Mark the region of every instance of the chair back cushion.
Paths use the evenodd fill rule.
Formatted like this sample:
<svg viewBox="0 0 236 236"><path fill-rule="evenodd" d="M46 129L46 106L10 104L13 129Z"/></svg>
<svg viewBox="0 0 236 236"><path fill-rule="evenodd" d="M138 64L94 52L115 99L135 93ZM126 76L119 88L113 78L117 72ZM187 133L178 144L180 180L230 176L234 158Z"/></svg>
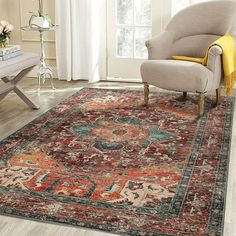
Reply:
<svg viewBox="0 0 236 236"><path fill-rule="evenodd" d="M235 32L235 29L231 28L235 25L236 17L236 2L230 1L208 1L210 2L199 3L186 8L178 13L172 18L166 29L169 33L170 32L173 38L173 54L178 55L183 55L197 57L202 57L204 56L209 45L217 39L222 36L229 32Z"/></svg>

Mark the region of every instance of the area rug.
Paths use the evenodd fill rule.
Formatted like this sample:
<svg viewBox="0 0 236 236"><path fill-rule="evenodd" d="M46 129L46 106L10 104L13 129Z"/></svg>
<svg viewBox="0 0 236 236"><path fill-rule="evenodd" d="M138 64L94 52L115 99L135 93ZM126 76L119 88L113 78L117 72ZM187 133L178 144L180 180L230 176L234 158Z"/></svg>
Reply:
<svg viewBox="0 0 236 236"><path fill-rule="evenodd" d="M215 108L213 97L208 97L206 104L206 112L201 119L197 119L197 97L189 96L186 101L182 101L179 94L155 93L150 94L150 107L143 107L143 93L138 91L88 89L84 89L35 120L0 143L0 213L8 215L47 222L58 222L70 225L102 230L124 235L221 235L223 228L229 155L234 98L223 98L221 105Z"/></svg>

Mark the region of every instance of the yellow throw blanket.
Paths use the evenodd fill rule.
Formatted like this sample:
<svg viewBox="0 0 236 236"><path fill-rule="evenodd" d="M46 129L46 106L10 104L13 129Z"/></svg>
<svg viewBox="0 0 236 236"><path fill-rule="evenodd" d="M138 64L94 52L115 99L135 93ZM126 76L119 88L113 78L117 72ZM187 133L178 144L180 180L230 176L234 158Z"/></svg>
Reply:
<svg viewBox="0 0 236 236"><path fill-rule="evenodd" d="M223 69L225 78L224 83L226 90L227 95L228 95L232 94L234 83L236 80L235 74L236 68L236 48L235 41L234 37L229 34L226 34L218 39L209 46L206 54L204 58L197 58L182 56L173 56L172 59L179 60L185 60L200 63L204 65L207 65L208 55L209 50L212 46L216 45L220 47L221 47L223 53L222 55L223 65Z"/></svg>

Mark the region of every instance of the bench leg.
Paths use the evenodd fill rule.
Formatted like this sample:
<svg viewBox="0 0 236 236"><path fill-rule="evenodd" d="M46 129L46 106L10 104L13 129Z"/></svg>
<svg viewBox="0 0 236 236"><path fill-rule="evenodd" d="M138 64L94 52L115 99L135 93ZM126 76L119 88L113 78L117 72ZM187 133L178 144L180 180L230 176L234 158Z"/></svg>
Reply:
<svg viewBox="0 0 236 236"><path fill-rule="evenodd" d="M13 90L27 105L33 109L40 109L40 107L27 96L22 89L22 88L17 85L16 85L14 89Z"/></svg>
<svg viewBox="0 0 236 236"><path fill-rule="evenodd" d="M0 98L3 99L6 95L12 91L14 91L27 105L33 109L39 109L40 107L29 98L24 92L21 87L16 84L33 68L31 67L21 71L14 79L10 80L6 77L2 78L3 81L8 85L9 89L4 91L3 89L1 92L1 86L0 89ZM4 86L3 84L2 88Z"/></svg>

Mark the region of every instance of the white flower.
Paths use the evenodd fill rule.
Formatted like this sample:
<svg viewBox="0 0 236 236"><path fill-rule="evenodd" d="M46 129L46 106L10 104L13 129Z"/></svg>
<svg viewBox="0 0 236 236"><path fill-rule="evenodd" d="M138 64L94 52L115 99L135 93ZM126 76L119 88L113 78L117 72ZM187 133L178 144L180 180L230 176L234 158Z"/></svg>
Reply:
<svg viewBox="0 0 236 236"><path fill-rule="evenodd" d="M0 36L3 32L4 27L1 25L0 26Z"/></svg>
<svg viewBox="0 0 236 236"><path fill-rule="evenodd" d="M9 24L7 26L6 24L5 31L6 33L10 32L14 29L13 25Z"/></svg>

